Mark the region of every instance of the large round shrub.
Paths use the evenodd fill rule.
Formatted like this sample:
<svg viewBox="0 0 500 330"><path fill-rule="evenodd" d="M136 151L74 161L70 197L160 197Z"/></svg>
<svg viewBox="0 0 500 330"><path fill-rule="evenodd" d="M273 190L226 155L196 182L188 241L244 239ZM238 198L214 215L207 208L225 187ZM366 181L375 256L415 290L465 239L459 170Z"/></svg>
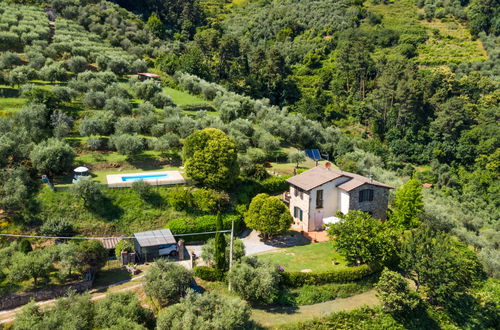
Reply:
<svg viewBox="0 0 500 330"><path fill-rule="evenodd" d="M277 197L270 196L266 194L259 194L253 198L245 217L245 222L249 228L257 230L266 236L273 236L284 232L289 229L293 221L293 219L287 206Z"/></svg>
<svg viewBox="0 0 500 330"><path fill-rule="evenodd" d="M183 157L185 162L186 174L197 182L208 187L219 189L227 189L234 183L239 173L236 147L234 141L226 135L223 131L213 128L206 128L190 135L185 141L183 151Z"/></svg>

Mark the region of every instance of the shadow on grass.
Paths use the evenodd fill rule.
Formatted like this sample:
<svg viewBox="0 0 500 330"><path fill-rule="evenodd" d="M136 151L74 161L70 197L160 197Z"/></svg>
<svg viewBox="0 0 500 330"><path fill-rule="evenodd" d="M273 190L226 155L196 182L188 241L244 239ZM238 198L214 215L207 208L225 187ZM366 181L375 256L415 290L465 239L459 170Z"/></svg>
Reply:
<svg viewBox="0 0 500 330"><path fill-rule="evenodd" d="M103 195L99 203L93 204L88 207L88 210L97 216L107 221L111 221L115 220L119 218L123 215L124 211L120 206L114 205L111 199Z"/></svg>
<svg viewBox="0 0 500 330"><path fill-rule="evenodd" d="M6 97L15 98L19 97L20 93L19 89L9 88L0 88L0 96L2 97Z"/></svg>
<svg viewBox="0 0 500 330"><path fill-rule="evenodd" d="M277 314L285 314L283 315L295 314L299 308L300 307L294 306L276 306L270 305L272 306L255 306L254 308L258 310L261 310L268 313Z"/></svg>
<svg viewBox="0 0 500 330"><path fill-rule="evenodd" d="M147 203L156 208L160 208L164 205L165 201L161 195L159 193L155 192L150 192L150 194L143 200Z"/></svg>
<svg viewBox="0 0 500 330"><path fill-rule="evenodd" d="M98 287L107 286L118 282L130 280L131 276L127 270L120 268L116 268L107 270L103 271L100 271L97 275L93 284L94 287Z"/></svg>

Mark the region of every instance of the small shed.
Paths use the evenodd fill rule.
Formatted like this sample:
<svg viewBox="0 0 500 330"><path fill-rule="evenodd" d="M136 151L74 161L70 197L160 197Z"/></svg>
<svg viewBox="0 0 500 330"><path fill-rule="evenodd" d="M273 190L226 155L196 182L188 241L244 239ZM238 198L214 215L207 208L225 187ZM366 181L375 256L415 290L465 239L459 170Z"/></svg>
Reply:
<svg viewBox="0 0 500 330"><path fill-rule="evenodd" d="M144 72L146 73L137 73L139 80L143 81L149 79L154 79L156 80L160 78L160 75L152 73Z"/></svg>
<svg viewBox="0 0 500 330"><path fill-rule="evenodd" d="M160 230L156 230L138 233L134 233L134 246L136 253L138 253L141 259L145 261L152 261L160 257L167 256L177 256L177 246L175 238L169 229L162 229Z"/></svg>

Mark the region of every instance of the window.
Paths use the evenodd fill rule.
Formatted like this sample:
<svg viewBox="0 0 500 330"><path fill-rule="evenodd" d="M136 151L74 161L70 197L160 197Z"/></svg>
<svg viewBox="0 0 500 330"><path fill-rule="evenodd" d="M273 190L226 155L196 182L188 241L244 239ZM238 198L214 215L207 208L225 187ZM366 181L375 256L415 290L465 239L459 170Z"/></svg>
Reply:
<svg viewBox="0 0 500 330"><path fill-rule="evenodd" d="M359 202L372 201L373 201L373 196L374 194L373 189L363 189L365 190L360 190L359 195Z"/></svg>
<svg viewBox="0 0 500 330"><path fill-rule="evenodd" d="M317 190L316 195L316 208L323 208L323 190Z"/></svg>
<svg viewBox="0 0 500 330"><path fill-rule="evenodd" d="M294 218L299 218L300 221L304 220L303 219L303 211L298 207L294 207Z"/></svg>
<svg viewBox="0 0 500 330"><path fill-rule="evenodd" d="M292 188L294 189L294 194L296 198L298 195L298 188L296 187Z"/></svg>

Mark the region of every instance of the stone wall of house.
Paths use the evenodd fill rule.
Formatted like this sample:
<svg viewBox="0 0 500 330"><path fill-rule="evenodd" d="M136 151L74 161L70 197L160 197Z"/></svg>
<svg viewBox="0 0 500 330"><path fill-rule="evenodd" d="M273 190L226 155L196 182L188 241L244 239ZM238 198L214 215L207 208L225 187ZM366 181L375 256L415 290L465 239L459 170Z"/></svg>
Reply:
<svg viewBox="0 0 500 330"><path fill-rule="evenodd" d="M365 212L369 212L376 218L384 220L387 218L388 199L389 195L389 189L381 187L368 184L365 184L350 191L349 193L350 197L349 210L360 210ZM373 201L369 201L359 202L359 192L365 189L373 189Z"/></svg>
<svg viewBox="0 0 500 330"><path fill-rule="evenodd" d="M85 281L41 290L38 291L28 292L0 298L0 310L5 310L15 308L26 304L32 300L39 301L49 300L66 295L68 291L74 291L80 293L89 290L92 286L93 280L88 280L90 281Z"/></svg>

